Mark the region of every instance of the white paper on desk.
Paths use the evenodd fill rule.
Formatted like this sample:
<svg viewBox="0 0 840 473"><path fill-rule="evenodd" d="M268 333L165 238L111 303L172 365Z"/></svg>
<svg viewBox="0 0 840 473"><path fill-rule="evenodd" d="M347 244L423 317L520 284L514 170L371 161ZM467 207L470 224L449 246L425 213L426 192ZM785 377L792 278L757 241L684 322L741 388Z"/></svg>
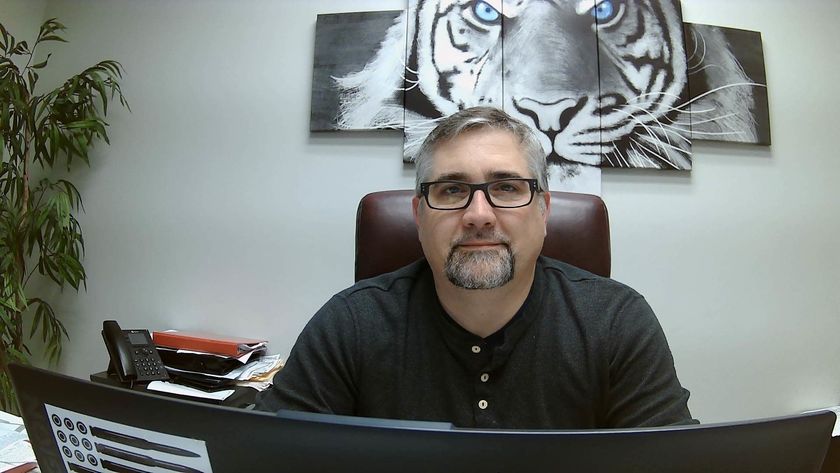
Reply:
<svg viewBox="0 0 840 473"><path fill-rule="evenodd" d="M836 406L832 407L829 407L821 409L806 411L803 413L821 412L825 411L829 411L834 412L837 417L832 433L832 437L840 437L840 406Z"/></svg>
<svg viewBox="0 0 840 473"><path fill-rule="evenodd" d="M0 411L5 415L0 420L0 450L3 450L15 443L28 438L21 418ZM0 459L4 459L3 455L0 455Z"/></svg>
<svg viewBox="0 0 840 473"><path fill-rule="evenodd" d="M0 451L11 445L21 440L25 440L28 438L25 429L21 426L15 428L10 424L0 424ZM0 459L4 458L2 455Z"/></svg>
<svg viewBox="0 0 840 473"><path fill-rule="evenodd" d="M3 471L26 463L35 462L36 458L28 439L22 439L24 440L19 440L4 448L0 449L0 467Z"/></svg>
<svg viewBox="0 0 840 473"><path fill-rule="evenodd" d="M247 380L254 376L270 371L277 363L281 361L280 355L264 356L252 362L237 368L223 375L212 374L202 372L190 371L167 367L167 370L176 373L195 373L210 378L234 380Z"/></svg>
<svg viewBox="0 0 840 473"><path fill-rule="evenodd" d="M219 401L223 401L233 394L234 390L232 389L209 392L173 383L161 381L153 381L146 386L148 390L188 396Z"/></svg>
<svg viewBox="0 0 840 473"><path fill-rule="evenodd" d="M272 355L268 356L265 356L243 367L241 375L236 379L241 380L248 380L256 376L259 376L268 372L275 368L278 364L282 365L283 361L280 355Z"/></svg>
<svg viewBox="0 0 840 473"><path fill-rule="evenodd" d="M253 345L255 348L235 358L238 361L243 364L247 363L254 353L258 352L258 350L267 346L265 342L261 342L261 343ZM226 355L222 355L211 353L199 351L188 350L182 349L177 349L175 353L182 354L194 354L206 356L211 356L219 358L228 359L233 358Z"/></svg>
<svg viewBox="0 0 840 473"><path fill-rule="evenodd" d="M0 411L0 468L3 471L27 463L36 461L34 453L28 439L23 422L22 418Z"/></svg>
<svg viewBox="0 0 840 473"><path fill-rule="evenodd" d="M0 410L0 423L6 423L18 425L23 425L23 421L22 418L8 413L4 411Z"/></svg>

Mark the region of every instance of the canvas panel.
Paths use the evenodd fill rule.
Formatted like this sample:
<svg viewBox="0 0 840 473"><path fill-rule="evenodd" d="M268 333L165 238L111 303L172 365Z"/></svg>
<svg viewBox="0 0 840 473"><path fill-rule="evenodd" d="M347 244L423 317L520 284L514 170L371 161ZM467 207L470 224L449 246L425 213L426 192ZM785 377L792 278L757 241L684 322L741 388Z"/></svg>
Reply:
<svg viewBox="0 0 840 473"><path fill-rule="evenodd" d="M402 128L402 72L405 54L404 43L393 44L386 41L389 32L405 13L401 11L381 11L375 12L329 14L318 15L316 23L310 121L310 131L324 131L348 129ZM383 75L388 73L398 79L396 83L387 85L383 83L375 98L400 109L398 115L399 123L389 123L382 127L381 107L373 102L373 97L360 104L360 94L378 86L369 75L371 60L374 56L384 58L378 65ZM392 71L384 71L389 65ZM368 114L362 119L361 114Z"/></svg>
<svg viewBox="0 0 840 473"><path fill-rule="evenodd" d="M678 0L646 0L634 1L600 0L591 13L597 20L600 81L599 109L601 118L602 167L643 168L669 170L691 170L691 147L689 128L688 94L681 8Z"/></svg>
<svg viewBox="0 0 840 473"><path fill-rule="evenodd" d="M694 139L758 144L767 146L771 143L765 69L761 36L759 32L705 25L685 23L689 89L692 102L691 135Z"/></svg>

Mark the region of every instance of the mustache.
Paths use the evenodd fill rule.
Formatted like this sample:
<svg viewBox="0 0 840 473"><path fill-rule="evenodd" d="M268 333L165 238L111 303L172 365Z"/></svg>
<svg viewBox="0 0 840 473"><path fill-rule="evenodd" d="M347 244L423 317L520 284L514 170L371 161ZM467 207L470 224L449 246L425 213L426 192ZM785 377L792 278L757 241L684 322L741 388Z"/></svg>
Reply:
<svg viewBox="0 0 840 473"><path fill-rule="evenodd" d="M510 239L503 234L494 230L488 231L477 230L479 231L471 231L460 236L453 241L451 245L452 248L474 241L478 241L497 242L507 247L510 247Z"/></svg>

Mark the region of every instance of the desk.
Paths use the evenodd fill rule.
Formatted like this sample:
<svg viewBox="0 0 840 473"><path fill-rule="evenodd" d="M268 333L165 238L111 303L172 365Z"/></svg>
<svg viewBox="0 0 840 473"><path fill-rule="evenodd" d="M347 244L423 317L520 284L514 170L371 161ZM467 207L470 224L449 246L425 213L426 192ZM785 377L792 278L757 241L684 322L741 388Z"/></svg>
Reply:
<svg viewBox="0 0 840 473"><path fill-rule="evenodd" d="M247 387L235 387L232 395L220 403L211 400L148 390L145 383L142 383L134 385L131 389L136 391L143 392L166 397L171 397L225 406L229 407L244 408L255 403L257 390ZM106 371L103 371L89 375L92 382L114 386L122 388L129 388L123 384L113 375L108 375Z"/></svg>
<svg viewBox="0 0 840 473"><path fill-rule="evenodd" d="M822 473L840 473L840 437L833 437L830 444L821 472Z"/></svg>

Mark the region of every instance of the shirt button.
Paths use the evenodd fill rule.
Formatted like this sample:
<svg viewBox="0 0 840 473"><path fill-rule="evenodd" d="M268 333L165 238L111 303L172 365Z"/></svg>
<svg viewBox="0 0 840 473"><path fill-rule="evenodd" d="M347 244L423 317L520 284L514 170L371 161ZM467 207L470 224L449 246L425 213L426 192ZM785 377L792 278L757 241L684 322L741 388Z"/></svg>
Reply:
<svg viewBox="0 0 840 473"><path fill-rule="evenodd" d="M480 400L478 403L478 407L483 410L487 408L488 406L488 402L485 400Z"/></svg>
<svg viewBox="0 0 840 473"><path fill-rule="evenodd" d="M480 353L481 349L479 346L475 345L471 347L471 351L476 354Z"/></svg>
<svg viewBox="0 0 840 473"><path fill-rule="evenodd" d="M487 373L482 373L480 377L481 382L487 382L489 379L489 374Z"/></svg>

